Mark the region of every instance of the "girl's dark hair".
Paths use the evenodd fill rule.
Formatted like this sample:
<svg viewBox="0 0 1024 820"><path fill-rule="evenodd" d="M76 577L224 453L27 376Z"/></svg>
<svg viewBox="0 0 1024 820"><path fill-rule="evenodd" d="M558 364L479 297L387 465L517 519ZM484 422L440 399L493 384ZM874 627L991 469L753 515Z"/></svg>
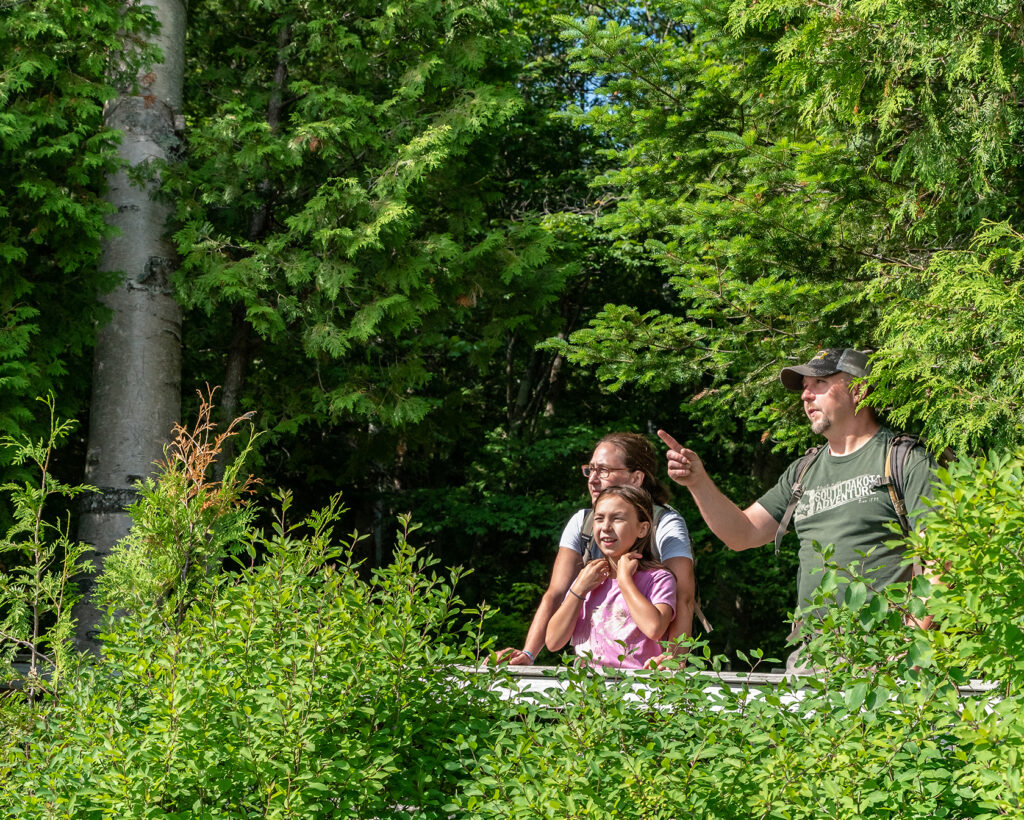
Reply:
<svg viewBox="0 0 1024 820"><path fill-rule="evenodd" d="M665 506L671 497L668 488L657 477L658 461L656 452L647 438L639 434L626 432L613 432L602 437L596 445L610 444L615 446L623 452L625 465L631 471L641 470L644 474L642 487L650 496L654 503Z"/></svg>
<svg viewBox="0 0 1024 820"><path fill-rule="evenodd" d="M643 556L639 566L646 568L663 568L662 564L654 561L652 545L654 535L653 512L653 502L650 495L646 490L629 485L619 485L605 488L594 501L594 510L605 497L619 497L635 508L639 522L647 521L650 525L647 534L637 540L631 551L639 552Z"/></svg>

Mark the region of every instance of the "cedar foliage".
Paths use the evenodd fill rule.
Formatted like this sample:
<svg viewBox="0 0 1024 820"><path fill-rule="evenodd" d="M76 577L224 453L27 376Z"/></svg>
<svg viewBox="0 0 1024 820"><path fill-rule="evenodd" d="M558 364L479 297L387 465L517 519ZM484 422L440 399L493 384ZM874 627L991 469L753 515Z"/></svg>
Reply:
<svg viewBox="0 0 1024 820"><path fill-rule="evenodd" d="M127 77L148 57L133 37L151 24L146 9L102 1L76 5L56 0L0 3L0 162L0 427L6 435L42 436L50 419L34 410L33 398L52 393L65 415L80 409L88 393L89 349L93 339L93 322L101 316L95 294L115 280L96 270L100 240L110 232L104 223L103 180L116 166L116 133L102 127L102 108L118 80Z"/></svg>
<svg viewBox="0 0 1024 820"><path fill-rule="evenodd" d="M497 136L521 108L512 66L523 45L494 1L417 0L393 9L358 1L339 13L335 4L217 2L196 10L187 92L190 124L186 162L171 172L170 188L179 204L177 242L185 260L179 281L184 304L195 311L192 332L202 339L205 327L242 331L260 363L247 397L256 393L267 425L288 432L308 421L326 424L355 418L393 429L413 425L441 404L430 388L453 362L465 358L475 371L485 370L505 346L505 333L554 301L565 277L559 266L547 264L549 238L532 219L512 221L491 178Z"/></svg>
<svg viewBox="0 0 1024 820"><path fill-rule="evenodd" d="M803 360L818 346L876 347L875 406L893 408L893 422L922 429L937 449L950 444L963 451L1020 441L1020 320L1013 306L1020 276L1017 202L1022 188L1018 146L1022 123L1015 88L1023 66L1019 5L994 2L910 2L809 4L770 0L756 3L651 3L688 27L655 39L643 29L563 19L567 36L577 42L577 66L602 82L596 105L576 111L579 124L609 131L623 147L617 167L601 180L618 188L623 199L604 225L625 240L642 236L679 300L670 313L610 306L562 349L612 387L628 381L659 388L677 380L712 388L695 396L691 416L719 424L733 413L752 431L785 444L807 436L790 422L775 378L778 362Z"/></svg>

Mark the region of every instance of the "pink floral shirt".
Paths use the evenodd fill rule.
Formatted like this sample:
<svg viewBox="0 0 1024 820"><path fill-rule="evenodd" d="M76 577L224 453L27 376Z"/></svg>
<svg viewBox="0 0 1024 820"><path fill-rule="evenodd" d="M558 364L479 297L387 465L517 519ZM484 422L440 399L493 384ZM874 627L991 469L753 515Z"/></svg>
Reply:
<svg viewBox="0 0 1024 820"><path fill-rule="evenodd" d="M648 660L658 655L663 651L659 641L650 639L638 628L631 615L616 579L609 580L587 594L571 639L577 655L590 657L595 665L625 668L642 668ZM670 571L663 569L640 569L633 575L638 590L654 604L665 603L672 609L674 618L676 595L676 579Z"/></svg>

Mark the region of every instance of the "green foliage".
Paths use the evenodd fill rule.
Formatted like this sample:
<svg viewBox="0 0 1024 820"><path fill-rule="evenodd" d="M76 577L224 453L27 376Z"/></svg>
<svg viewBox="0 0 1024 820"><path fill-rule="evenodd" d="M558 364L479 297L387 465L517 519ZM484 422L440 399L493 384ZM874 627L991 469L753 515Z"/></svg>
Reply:
<svg viewBox="0 0 1024 820"><path fill-rule="evenodd" d="M451 776L442 765L450 731L470 724L494 698L475 685L452 685L453 664L477 652L475 628L461 634L456 625L468 616L451 590L460 574L442 577L401 538L392 565L363 582L348 556L350 544L336 542L332 533L340 508L337 502L297 526L287 524L287 500L271 535L251 535L250 557L264 556L257 566L211 577L180 623L170 629L157 610L131 613L110 623L101 658L5 750L0 776L0 803L11 815L42 817L391 817L400 805L432 805L450 786Z"/></svg>
<svg viewBox="0 0 1024 820"><path fill-rule="evenodd" d="M352 510L346 522L375 536L356 547L375 561L384 560L395 513L414 508L425 523L426 546L449 562L473 566L467 598L501 603L509 628L521 630L532 608L522 589L505 599L514 583L542 584L559 530L584 493L574 466L584 459L599 429L650 429L652 417L669 415L678 397L656 402L627 388L609 397L552 351L534 349L539 340L571 332L613 297L665 308L658 270L633 249L616 247L594 221L611 202L587 182L610 161L597 153L609 140L550 113L588 95L587 78L573 70L549 15L577 9L567 2L479 3L421 1L404 4L401 16L372 3L352 3L342 15L332 3L233 2L203 3L190 10L184 160L166 171L167 190L178 204L175 238L184 258L179 294L185 304L185 384L226 383L225 364L245 369L237 407L258 412L253 421L264 435L251 463L280 486L293 489L296 509L313 510L342 485Z"/></svg>
<svg viewBox="0 0 1024 820"><path fill-rule="evenodd" d="M251 348L263 351L250 390L259 394L267 425L284 431L308 419L331 422L355 418L398 429L413 425L441 404L429 387L455 367L484 372L507 345L507 336L555 301L566 274L560 261L548 261L550 240L533 219L511 221L492 173L497 159L489 143L523 105L512 81L522 47L499 3L455 0L415 0L396 10L367 2L351 4L341 16L334 4L219 2L202 6L193 19L187 94L190 124L187 160L168 172L168 188L178 203L177 243L184 258L178 289L186 306L197 311L193 333L203 335L243 325Z"/></svg>
<svg viewBox="0 0 1024 820"><path fill-rule="evenodd" d="M9 434L40 435L48 421L33 417L31 398L51 392L76 413L87 390L87 355L99 314L95 293L113 282L109 275L96 272L101 239L110 233L103 220L108 210L101 197L106 175L116 168L116 134L102 127L103 103L114 96L113 83L128 80L145 57L133 38L150 25L151 16L144 6L104 2L72 4L58 0L3 3L0 31L0 207L0 429Z"/></svg>
<svg viewBox="0 0 1024 820"><path fill-rule="evenodd" d="M464 738L463 752L474 760L474 782L446 808L467 817L707 817L866 818L994 817L1019 810L1018 796L1009 787L1012 777L976 790L977 778L1012 760L1015 751L997 751L982 762L972 759L972 752L990 746L972 743L961 729L960 711L986 708L982 699L958 700L956 688L927 672L913 672L904 654L881 670L862 665L870 650L799 690L786 682L773 687L719 687L714 675L650 675L638 698L635 677L620 680L573 671L560 676L567 690L520 705L515 718L509 715L493 746L485 747L479 738ZM1012 719L1013 729L998 734L1019 750L1020 724ZM842 622L860 620L851 608L836 615Z"/></svg>
<svg viewBox="0 0 1024 820"><path fill-rule="evenodd" d="M958 452L973 452L981 442L991 447L1007 446L1019 442L1024 425L1019 402L1024 321L1019 309L1024 246L1021 234L1008 221L984 224L967 249L937 252L923 268L896 267L882 272L865 292L866 298L887 299L890 306L878 329L891 341L876 357L873 379L892 404L895 422L949 430L945 438Z"/></svg>
<svg viewBox="0 0 1024 820"><path fill-rule="evenodd" d="M116 609L126 609L136 612L155 612L172 621L181 619L210 574L219 571L224 560L243 549L246 533L254 515L250 507L243 503L254 482L240 473L253 442L251 438L240 454L225 466L220 481L213 478L215 463L223 453L225 442L238 433L239 418L218 434L211 418L212 394L202 399L196 422L191 430L176 424L173 441L165 450L165 458L156 476L144 479L138 484L139 498L129 509L133 524L128 535L114 547L106 559L104 572L97 584L97 599Z"/></svg>
<svg viewBox="0 0 1024 820"><path fill-rule="evenodd" d="M803 657L815 674L771 685L725 686L717 674L725 660L700 642L690 648L686 668L619 677L584 668L562 668L546 692L507 693L518 684L506 671L472 666L488 649L479 612L465 608L454 591L462 571L437 575L435 562L410 544L411 522L403 516L393 563L364 577L352 557L355 538L337 539L339 500L293 526L288 497L265 534L248 525L237 528L238 567L198 577L180 620L168 620L156 601L110 621L101 656L67 679L55 697L26 708L0 703L4 744L0 759L0 807L13 817L276 817L671 818L687 816L743 818L992 818L1022 814L1019 757L1024 742L1020 658L1024 619L1018 549L1024 452L959 462L942 472L922 534L914 539L917 556L938 567L936 579L872 590L869 579L846 576L832 565L803 617L808 641ZM152 489L180 500L180 481L171 470ZM755 675L774 660L755 650L739 654ZM993 675L996 688L967 695L967 678ZM927 632L908 622L933 615L937 627ZM176 515L151 499L150 515ZM230 521L235 511L227 504L214 514Z"/></svg>
<svg viewBox="0 0 1024 820"><path fill-rule="evenodd" d="M1019 663L1024 615L1021 605L1018 541L1023 454L959 463L943 474L917 553L943 567L937 585L919 577L910 588L899 584L873 591L869 579L849 577L833 565L803 617L808 643L801 656L813 675L773 686L721 687L714 675L650 673L638 691L636 678L618 679L580 670L562 672L558 688L543 696L522 699L490 740L463 737L462 752L472 760L472 783L446 808L472 817L674 817L905 818L1019 816L1022 810L1018 759L1024 746ZM715 671L722 661L700 645L691 652L690 665ZM984 677L996 687L968 693L963 690L970 676ZM936 628L928 632L907 624L928 614L936 617ZM759 651L749 655L753 672L766 661ZM841 583L845 588L838 603L834 597Z"/></svg>
<svg viewBox="0 0 1024 820"><path fill-rule="evenodd" d="M940 482L936 488L925 532L914 538L914 552L931 571L933 585L924 577L917 579L916 592L925 601L924 610L938 621L941 629L927 634L929 654L935 664L957 678L984 677L1001 682L1006 694L1019 695L1024 685L1024 623L1019 604L1024 594L1024 563L1021 559L1019 532L1024 519L1021 488L1024 477L1024 451L1008 453L992 452L989 456L961 460L940 471Z"/></svg>
<svg viewBox="0 0 1024 820"><path fill-rule="evenodd" d="M21 683L21 691L31 704L43 694L52 695L58 692L66 674L74 665L72 608L79 597L72 581L75 575L91 568L82 558L88 547L69 536L69 521L51 520L52 508L58 500L69 500L93 489L85 485L69 486L56 479L49 466L54 452L75 426L55 416L55 400L50 396L44 402L49 411L49 436L34 442L26 438L5 436L0 445L13 453L11 460L14 465L30 464L34 480L0 485L0 491L10 496L15 521L0 540L0 555L4 556L4 571L0 573L0 666L7 669L16 657L27 661L27 671Z"/></svg>
<svg viewBox="0 0 1024 820"><path fill-rule="evenodd" d="M952 443L963 451L1020 441L1018 319L1012 308L1020 276L1016 257L1021 179L1016 147L1024 123L1012 89L1024 59L1017 32L1021 11L1016 5L978 1L809 4L780 0L732 3L671 1L645 4L678 24L652 30L639 15L632 25L561 19L576 62L598 87L592 103L574 111L579 125L609 133L616 144L617 164L595 182L619 193L619 203L601 222L621 242L642 243L678 297L670 311L646 311L615 303L558 348L614 389L629 382L660 389L683 381L696 399L685 411L699 424L720 433L735 419L756 434L795 448L807 435L795 426L775 379L779 362L801 360L818 345L874 347L879 351L873 402L902 424L924 431L937 448Z"/></svg>
<svg viewBox="0 0 1024 820"><path fill-rule="evenodd" d="M694 400L680 408L695 425L719 435L769 430L784 440L806 435L777 429L788 407L777 384L775 364L804 344L817 344L828 332L859 333L873 321L869 310L855 304L856 286L829 271L851 273L858 259L848 237L862 235L871 218L842 185L856 173L856 160L847 156L843 146L811 134L768 82L775 32L752 32L743 38L731 32L728 4L657 3L652 5L687 25L665 28L654 37L639 23L631 27L565 20L566 35L576 42L577 67L602 83L594 105L575 111L578 123L613 134L620 161L597 181L622 193L615 209L602 218L602 225L622 243L638 244L661 267L677 304L654 312L609 304L590 326L559 345L573 361L593 368L602 382L615 388L630 381L658 391L679 383Z"/></svg>

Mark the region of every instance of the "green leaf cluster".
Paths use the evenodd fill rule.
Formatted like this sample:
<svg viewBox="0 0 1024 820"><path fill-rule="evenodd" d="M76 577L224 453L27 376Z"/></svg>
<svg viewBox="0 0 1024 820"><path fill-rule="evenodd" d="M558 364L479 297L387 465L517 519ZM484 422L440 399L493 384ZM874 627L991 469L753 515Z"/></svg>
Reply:
<svg viewBox="0 0 1024 820"><path fill-rule="evenodd" d="M561 263L548 261L551 240L534 219L510 221L493 174L499 157L492 143L522 107L513 66L525 43L510 28L501 3L419 0L401 4L401 11L373 3L354 3L341 15L333 4L221 2L204 5L194 16L187 79L188 144L185 160L167 173L167 189L178 205L176 241L183 257L178 293L195 314L186 333L219 341L237 325L245 326L255 362L248 392L259 394L269 426L285 431L305 420L366 419L393 429L412 425L440 406L429 385L464 363L478 372L489 370L511 333L555 301L565 276Z"/></svg>
<svg viewBox="0 0 1024 820"><path fill-rule="evenodd" d="M253 435L225 466L225 443L238 434L243 416L218 433L212 419L212 394L202 399L196 422L190 430L176 424L173 441L165 448L165 457L156 474L137 483L138 499L128 509L133 524L128 534L114 546L104 561L104 571L95 589L99 600L113 609L155 613L170 623L180 621L212 573L219 573L224 562L244 548L255 512L246 502L255 481L241 472L254 444ZM221 463L220 478L216 478L218 459Z"/></svg>
<svg viewBox="0 0 1024 820"><path fill-rule="evenodd" d="M349 557L349 544L332 536L339 509L335 504L295 526L286 522L287 505L269 535L251 537L248 554L257 565L211 577L178 624L169 625L158 609L138 610L112 621L105 635L102 656L41 711L39 722L15 731L0 763L0 805L12 816L57 817L384 817L403 806L434 803L450 778L439 761L451 729L476 718L487 695L478 687L452 686L451 665L472 649L473 633L459 633L457 623L466 617L451 589L459 573L438 577L431 568L434 562L419 555L402 539L392 565L364 581Z"/></svg>
<svg viewBox="0 0 1024 820"><path fill-rule="evenodd" d="M1024 683L1024 624L1019 605L1024 589L1024 571L1018 534L1024 515L1020 489L1024 476L1024 453L1019 450L960 460L941 470L924 531L913 538L912 548L919 560L932 568L933 584L920 577L916 592L924 602L924 609L942 625L939 631L927 634L927 645L937 664L966 677L984 677L999 681L1007 693L1018 693Z"/></svg>
<svg viewBox="0 0 1024 820"><path fill-rule="evenodd" d="M99 313L97 291L112 284L111 276L96 272L101 240L111 232L103 218L110 208L101 200L106 176L117 167L116 148L118 135L103 126L103 104L114 96L114 84L131 81L132 72L149 57L133 38L152 24L146 7L106 2L71 4L57 0L3 3L0 31L0 360L0 426L6 434L42 435L48 420L33 415L32 398L53 392L74 414L88 388L88 354Z"/></svg>
<svg viewBox="0 0 1024 820"><path fill-rule="evenodd" d="M14 817L275 817L672 818L681 816L811 818L991 818L1020 815L1021 688L1022 610L1018 550L1024 453L960 461L943 471L914 551L935 570L910 585L872 589L871 578L851 577L832 564L803 617L810 676L763 687L755 676L774 661L759 650L738 655L750 667L749 685L727 686L718 674L725 660L702 643L691 645L686 667L622 677L585 668L562 668L545 692L522 690L506 670L471 666L491 648L481 638L480 612L466 609L454 591L462 572L437 575L435 561L409 544L410 520L403 516L393 564L367 574L351 559L356 536L337 539L338 502L292 525L287 498L266 533L248 525L237 534L244 560L229 571L208 573L197 584L180 620L165 619L160 606L140 606L110 621L101 657L66 680L58 695L25 711L0 704L6 743L0 762L0 806ZM995 688L961 691L977 675ZM156 486L178 499L173 475ZM936 627L925 632L913 622L933 615Z"/></svg>
<svg viewBox="0 0 1024 820"><path fill-rule="evenodd" d="M26 437L4 436L0 442L14 466L29 465L30 480L0 485L0 492L9 497L14 520L0 540L0 552L3 562L0 574L0 666L7 670L15 660L24 663L24 673L14 675L18 694L30 703L58 692L65 676L75 667L73 607L80 596L72 579L92 569L84 557L89 547L72 539L70 521L54 515L54 508L94 489L85 485L67 485L54 475L51 465L55 450L64 442L76 425L56 416L53 396L42 400L49 412L50 427L47 437L34 441Z"/></svg>

